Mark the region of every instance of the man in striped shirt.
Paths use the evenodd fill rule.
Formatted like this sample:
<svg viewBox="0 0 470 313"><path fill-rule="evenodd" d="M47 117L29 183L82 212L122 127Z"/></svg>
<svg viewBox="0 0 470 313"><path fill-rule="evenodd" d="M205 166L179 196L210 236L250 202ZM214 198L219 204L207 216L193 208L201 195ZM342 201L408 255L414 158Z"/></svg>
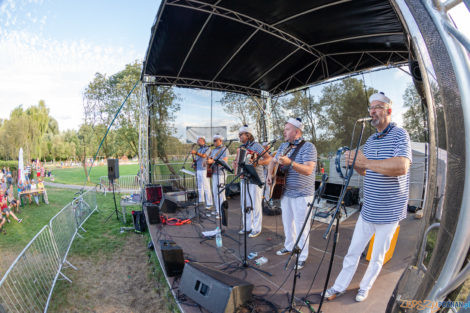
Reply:
<svg viewBox="0 0 470 313"><path fill-rule="evenodd" d="M275 253L278 255L284 255L290 253L294 247L295 242L302 227L308 211L308 205L312 202L315 189L315 167L317 159L317 152L315 147L312 143L304 141L302 137L303 126L300 118L289 118L284 128L284 136L285 142L280 146L276 155L269 167L268 172L267 184L272 185L274 162L278 162L287 172L287 175L284 194L281 199L282 218L285 236L285 240L284 247ZM299 241L298 247L301 251L297 268L300 269L304 267L308 254L310 224L308 222Z"/></svg>
<svg viewBox="0 0 470 313"><path fill-rule="evenodd" d="M198 150L192 150L191 153L195 156L196 166L196 173L197 183L199 198L199 203L202 203L204 200L204 195L205 197L206 209L211 209L212 205L212 196L210 186L210 180L207 176L207 163L206 159L209 148L206 144L205 137L200 135L197 140L197 143L199 146Z"/></svg>
<svg viewBox="0 0 470 313"><path fill-rule="evenodd" d="M244 222L244 217L243 213L245 209L245 202L247 207L252 209L247 211L246 222L247 220L246 230L251 238L256 237L261 233L262 227L262 187L248 182L245 186L245 178L242 178L241 183L241 197L240 197L242 212L242 221ZM252 156L254 161L258 156L264 152L264 148L257 142L255 142L251 129L246 124L239 129L239 137L242 144L240 147L247 150L247 155ZM263 165L268 165L271 161L271 156L266 152L258 161L255 168L258 175L264 184L264 174ZM242 229L239 232L239 234L244 234L245 229L244 223ZM248 164L251 160L251 156L248 161Z"/></svg>
<svg viewBox="0 0 470 313"><path fill-rule="evenodd" d="M357 268L360 257L368 242L375 233L372 256L367 269L361 281L359 290L356 296L356 301L364 301L381 270L385 255L388 250L399 221L405 219L409 193L409 168L412 160L410 139L408 133L402 128L391 122L391 100L382 93L375 93L369 97L369 113L372 118L371 123L377 130L375 134L369 137L364 147L363 152L359 150L354 168L360 175L365 176L363 189L364 199L362 210L357 222L348 252L343 261L343 267L333 286L325 292L325 297L330 300L344 293L351 281ZM344 154L350 166L353 162L355 151Z"/></svg>
<svg viewBox="0 0 470 313"><path fill-rule="evenodd" d="M225 187L226 177L225 169L221 165L215 164L215 160L222 160L226 162L228 161L228 152L226 146L223 145L223 137L217 134L213 136L214 147L211 152L207 161L208 166L212 166L212 191L214 199L214 205L216 210L212 213L215 215L216 219L220 219L220 209L223 203L226 199L225 192L219 193L219 188L221 189Z"/></svg>

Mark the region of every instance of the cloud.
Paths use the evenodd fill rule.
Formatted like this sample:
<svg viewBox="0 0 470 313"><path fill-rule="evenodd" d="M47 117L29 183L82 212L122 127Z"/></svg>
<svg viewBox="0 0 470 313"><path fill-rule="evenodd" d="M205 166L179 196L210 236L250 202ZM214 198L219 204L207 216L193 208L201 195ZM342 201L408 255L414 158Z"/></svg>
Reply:
<svg viewBox="0 0 470 313"><path fill-rule="evenodd" d="M131 62L140 56L136 51L117 46L103 46L82 40L57 40L45 37L44 35L21 30L5 30L0 38L0 101L0 118L6 118L14 107L22 104L26 107L37 104L39 100L43 99L51 110L50 114L58 119L60 129L77 128L82 121L82 92L96 72L111 74L123 69L125 64Z"/></svg>

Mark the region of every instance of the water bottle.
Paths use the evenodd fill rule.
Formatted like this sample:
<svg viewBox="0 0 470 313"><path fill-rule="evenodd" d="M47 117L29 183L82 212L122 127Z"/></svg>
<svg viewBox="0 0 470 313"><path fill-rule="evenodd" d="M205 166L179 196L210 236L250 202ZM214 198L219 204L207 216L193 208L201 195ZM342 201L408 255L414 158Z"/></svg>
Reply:
<svg viewBox="0 0 470 313"><path fill-rule="evenodd" d="M217 225L216 232L216 244L217 248L221 248L223 246L222 242L222 238L220 229Z"/></svg>

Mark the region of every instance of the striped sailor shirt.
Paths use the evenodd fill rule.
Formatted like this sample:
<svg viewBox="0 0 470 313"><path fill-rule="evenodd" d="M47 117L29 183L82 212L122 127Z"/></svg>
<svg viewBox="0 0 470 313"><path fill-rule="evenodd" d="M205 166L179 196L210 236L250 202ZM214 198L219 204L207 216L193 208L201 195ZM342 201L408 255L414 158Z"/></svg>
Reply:
<svg viewBox="0 0 470 313"><path fill-rule="evenodd" d="M209 156L215 160L216 159L223 160L227 155L228 150L225 146L221 145L222 146L213 148ZM213 175L223 175L225 171L222 166L213 163L212 169L213 171Z"/></svg>
<svg viewBox="0 0 470 313"><path fill-rule="evenodd" d="M259 154L263 153L264 149L258 142L253 142L248 142L240 146L246 148L250 154L254 152L254 153ZM263 166L258 165L255 169L259 177L264 184L265 180Z"/></svg>
<svg viewBox="0 0 470 313"><path fill-rule="evenodd" d="M387 176L367 169L364 179L364 200L361 213L364 220L370 223L381 224L396 222L406 218L407 206L409 194L409 173L399 176ZM377 133L368 138L364 146L364 154L367 159L376 160L382 160L394 157L405 157L412 161L411 143L407 131L393 124L386 135Z"/></svg>
<svg viewBox="0 0 470 313"><path fill-rule="evenodd" d="M201 157L197 155L196 154L197 170L205 170L206 168L206 162L203 161L206 159ZM204 146L201 147L196 151L200 154L205 154L209 149L209 147L204 145Z"/></svg>
<svg viewBox="0 0 470 313"><path fill-rule="evenodd" d="M313 196L315 191L315 167L310 175L303 175L291 168L289 168L287 176L284 195L292 198L301 197ZM311 161L312 162L317 162L317 152L315 146L310 142L305 142L295 157L294 162L301 164ZM284 154L286 149L287 149L291 143L285 142L281 144L275 157L277 159ZM295 147L301 142L302 137L294 142L294 147L286 156L291 157Z"/></svg>

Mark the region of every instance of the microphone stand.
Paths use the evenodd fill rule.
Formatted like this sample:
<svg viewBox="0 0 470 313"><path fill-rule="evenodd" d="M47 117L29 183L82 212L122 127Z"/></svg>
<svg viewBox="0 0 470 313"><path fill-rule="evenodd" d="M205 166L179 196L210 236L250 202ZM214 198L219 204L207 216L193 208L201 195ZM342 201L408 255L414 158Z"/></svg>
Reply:
<svg viewBox="0 0 470 313"><path fill-rule="evenodd" d="M312 202L308 204L308 213L304 220L304 222L295 242L294 247L285 265L285 270L287 269L294 254L296 255L296 264L298 264L300 254L304 247L303 246L301 250L298 245L308 221L310 220L310 216L313 209L315 200L320 199L323 194L325 190L326 181L328 180L328 175L324 174L322 177L322 181L312 200ZM295 308L295 304L294 299L296 287L297 278L300 278L300 274L298 272L297 266L294 266L294 278L292 288L291 296L289 306L282 312L290 312L294 311L300 313L302 312ZM311 228L315 220L313 219L310 226ZM315 216L318 209L316 207ZM308 233L307 237L310 235Z"/></svg>
<svg viewBox="0 0 470 313"><path fill-rule="evenodd" d="M328 237L334 222L336 221L332 250L327 275L324 286L318 310L317 312L321 312L321 309L324 301L324 297L329 281L331 274L332 267L339 235L339 228L341 213L341 206L343 202L350 180L354 172L354 166L356 161L360 146L365 126L365 122L363 119L362 123L361 132L357 142L356 149L353 161L351 165L347 166L346 175L341 192L336 205L336 208L329 225L323 236L324 239L327 239Z"/></svg>

